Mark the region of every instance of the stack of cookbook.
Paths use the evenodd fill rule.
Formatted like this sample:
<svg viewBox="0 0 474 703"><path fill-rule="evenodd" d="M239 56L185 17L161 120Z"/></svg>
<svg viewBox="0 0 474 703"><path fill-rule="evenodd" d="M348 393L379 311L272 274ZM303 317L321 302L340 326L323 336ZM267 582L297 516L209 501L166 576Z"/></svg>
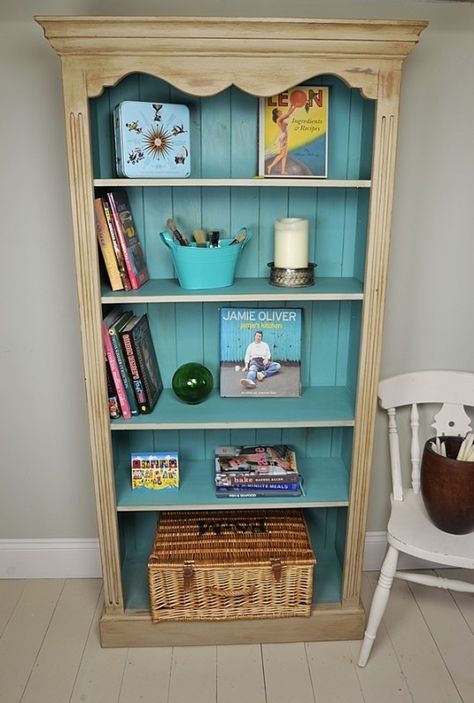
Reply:
<svg viewBox="0 0 474 703"><path fill-rule="evenodd" d="M251 446L220 446L215 449L215 481L217 497L228 498L285 497L299 496L303 494L302 483L302 478L297 469L295 450L289 445L253 445Z"/></svg>

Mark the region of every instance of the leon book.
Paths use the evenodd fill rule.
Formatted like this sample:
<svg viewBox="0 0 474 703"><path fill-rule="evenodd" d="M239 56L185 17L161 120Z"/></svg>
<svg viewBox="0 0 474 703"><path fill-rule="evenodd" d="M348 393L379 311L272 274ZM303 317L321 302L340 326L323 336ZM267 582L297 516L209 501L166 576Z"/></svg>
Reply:
<svg viewBox="0 0 474 703"><path fill-rule="evenodd" d="M305 85L299 85L276 95L260 99L259 141L259 175L274 178L327 178L328 144L328 105L329 91L328 87Z"/></svg>

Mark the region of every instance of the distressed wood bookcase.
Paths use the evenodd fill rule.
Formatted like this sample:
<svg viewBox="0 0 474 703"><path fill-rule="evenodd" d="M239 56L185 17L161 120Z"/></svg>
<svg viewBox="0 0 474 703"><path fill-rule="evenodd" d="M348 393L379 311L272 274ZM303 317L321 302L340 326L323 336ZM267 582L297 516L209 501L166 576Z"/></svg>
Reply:
<svg viewBox="0 0 474 703"><path fill-rule="evenodd" d="M389 245L402 64L416 44L426 22L291 19L86 17L38 17L46 36L61 59L85 376L105 599L100 626L103 646L165 645L361 638L365 624L360 589ZM242 501L215 499L212 486L213 450L216 445L282 441L295 444L307 492L302 498L247 499L244 506L257 508L299 506L304 507L317 557L313 614L310 618L152 624L148 607L146 563L159 510L242 508ZM218 376L218 308L222 305L303 307L302 396L297 399L222 399L217 391L198 407L180 404L170 391L172 372L184 361L202 361ZM329 175L325 180L257 178L258 96L272 95L300 83L329 86ZM115 177L111 111L117 103L129 99L187 104L191 112L191 178L181 180L123 179ZM148 312L165 386L154 412L127 420L109 420L101 334L101 316L113 303ZM157 234L172 215L187 229L218 228L229 236L245 224L257 233L243 254L233 287L197 292L178 287L169 256ZM125 188L129 195L152 279L137 291L112 293L101 278L92 202L97 188ZM275 288L269 284L267 263L273 259L273 222L284 216L306 217L310 220L311 260L318 264L316 284L308 289ZM180 449L182 482L179 492L137 497L129 488L128 456L131 450Z"/></svg>

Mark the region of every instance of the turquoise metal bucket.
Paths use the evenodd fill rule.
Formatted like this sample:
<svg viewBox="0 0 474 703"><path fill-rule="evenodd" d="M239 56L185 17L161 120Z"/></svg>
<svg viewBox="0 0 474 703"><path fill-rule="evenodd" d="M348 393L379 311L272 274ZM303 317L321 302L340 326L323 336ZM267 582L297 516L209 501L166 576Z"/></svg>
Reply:
<svg viewBox="0 0 474 703"><path fill-rule="evenodd" d="M174 241L170 231L160 232L161 239L171 252L175 269L180 286L185 289L211 289L232 286L240 254L254 234L248 229L246 237L242 242L231 245L232 239L221 239L218 248L200 247L193 243L188 246L182 246Z"/></svg>

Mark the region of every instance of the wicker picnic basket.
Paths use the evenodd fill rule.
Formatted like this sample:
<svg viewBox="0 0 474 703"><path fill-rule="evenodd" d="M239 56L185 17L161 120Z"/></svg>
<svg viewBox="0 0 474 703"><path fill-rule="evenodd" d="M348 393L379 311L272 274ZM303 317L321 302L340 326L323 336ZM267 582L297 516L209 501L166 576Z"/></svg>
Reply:
<svg viewBox="0 0 474 703"><path fill-rule="evenodd" d="M290 617L295 616L309 616L311 612L314 567L316 560L311 548L307 527L301 510L238 510L162 512L158 524L153 547L148 563L148 576L151 612L153 622L172 620L184 621Z"/></svg>

